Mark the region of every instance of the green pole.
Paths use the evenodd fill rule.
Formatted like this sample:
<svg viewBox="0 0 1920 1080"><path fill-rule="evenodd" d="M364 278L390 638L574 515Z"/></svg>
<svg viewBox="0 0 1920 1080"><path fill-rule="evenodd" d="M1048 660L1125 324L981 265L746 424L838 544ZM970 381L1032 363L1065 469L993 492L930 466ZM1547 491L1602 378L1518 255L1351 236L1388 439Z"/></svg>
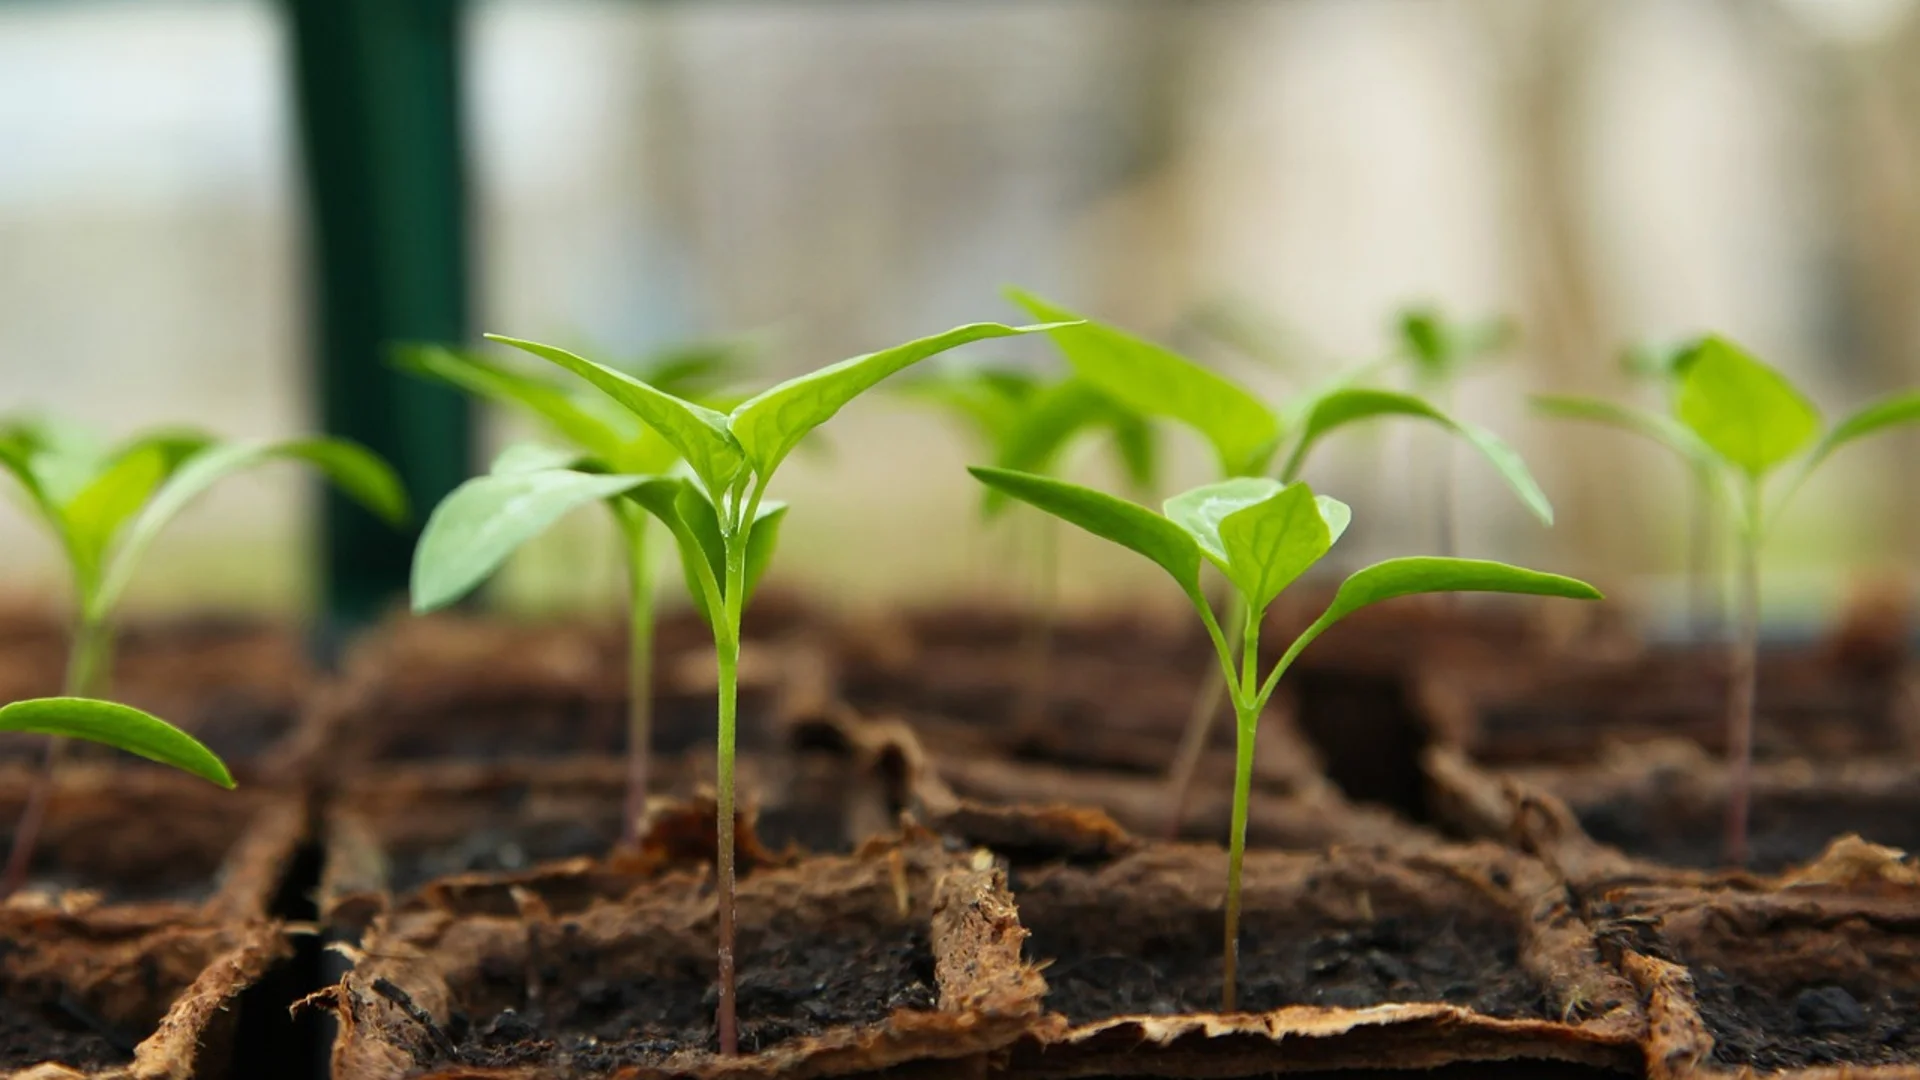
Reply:
<svg viewBox="0 0 1920 1080"><path fill-rule="evenodd" d="M293 84L304 163L312 386L324 431L360 441L388 458L401 473L417 511L413 529L396 531L329 490L325 499L320 553L324 604L331 625L350 626L376 617L403 594L423 512L470 473L473 423L468 405L455 391L394 372L386 362L391 344L401 340L463 342L468 330L466 198L461 100L462 0L285 0L289 14Z"/></svg>

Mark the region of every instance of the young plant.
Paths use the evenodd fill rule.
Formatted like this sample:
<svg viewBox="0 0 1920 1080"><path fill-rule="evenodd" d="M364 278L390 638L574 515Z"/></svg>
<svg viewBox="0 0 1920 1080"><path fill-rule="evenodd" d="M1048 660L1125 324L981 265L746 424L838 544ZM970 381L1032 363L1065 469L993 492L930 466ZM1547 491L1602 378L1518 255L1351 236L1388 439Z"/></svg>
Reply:
<svg viewBox="0 0 1920 1080"><path fill-rule="evenodd" d="M420 345L400 351L395 362L405 370L449 383L474 395L530 413L571 448L563 451L520 443L501 452L486 475L470 479L448 494L431 514L415 552L411 588L413 610L424 613L455 603L493 574L513 551L578 507L596 501L606 505L620 533L628 587L628 776L620 843L635 845L649 787L653 692L654 572L647 514L607 477L664 474L681 460L673 444L607 397L511 370L473 353ZM721 343L681 347L659 354L631 374L671 394L710 402L714 385L738 361L739 349Z"/></svg>
<svg viewBox="0 0 1920 1080"><path fill-rule="evenodd" d="M1509 347L1517 335L1512 322L1498 316L1474 320L1451 320L1432 306L1417 306L1404 309L1394 322L1401 355L1412 370L1416 393L1450 407L1455 385L1467 369ZM1452 455L1450 446L1435 454L1432 460L1436 498L1437 534L1444 553L1450 554L1457 548Z"/></svg>
<svg viewBox="0 0 1920 1080"><path fill-rule="evenodd" d="M1704 639L1717 632L1719 596L1714 553L1717 542L1715 498L1718 482L1709 464L1696 460L1688 462L1689 482L1689 508L1686 545L1688 623L1695 639ZM1693 342L1666 344L1639 341L1622 352L1621 368L1630 378L1658 386L1670 412L1679 393L1687 361L1694 355ZM1536 407L1544 413L1574 419L1582 419L1584 400L1547 396L1535 398Z"/></svg>
<svg viewBox="0 0 1920 1080"><path fill-rule="evenodd" d="M1223 962L1222 1012L1234 1011L1241 880L1258 719L1285 672L1312 641L1342 618L1371 603L1415 593L1486 591L1594 599L1600 594L1582 581L1493 562L1446 558L1398 558L1376 564L1347 577L1324 612L1297 637L1265 676L1259 671L1259 635L1266 610L1279 595L1329 551L1349 524L1348 506L1314 492L1303 482L1286 483L1266 477L1238 477L1197 488L1167 500L1162 514L1085 487L1018 472L976 467L970 471L985 484L1149 558L1172 576L1193 605L1215 647L1236 715L1235 781L1230 834ZM1241 624L1238 644L1227 637L1201 585L1201 570L1209 562L1222 573L1238 602Z"/></svg>
<svg viewBox="0 0 1920 1080"><path fill-rule="evenodd" d="M1821 417L1815 406L1780 374L1723 337L1710 336L1692 345L1679 362L1680 382L1672 417L1606 401L1561 397L1540 399L1550 411L1633 431L1664 445L1712 478L1736 543L1736 633L1732 643L1727 726L1730 783L1725 822L1725 854L1729 863L1745 863L1761 601L1758 559L1774 521L1813 471L1843 446L1898 424L1920 422L1920 390L1892 395L1860 409L1821 435ZM1771 478L1795 461L1785 481L1769 500L1766 488Z"/></svg>
<svg viewBox="0 0 1920 1080"><path fill-rule="evenodd" d="M491 335L490 339L546 359L593 384L677 450L692 480L678 475L597 474L552 468L518 474L528 490L524 502L474 520L473 527L512 532L539 528L537 508L552 490L599 484L585 501L618 493L662 522L674 536L697 608L707 617L715 640L718 671L717 747L718 1037L721 1054L738 1053L735 981L735 735L741 621L750 593L771 559L784 506L764 498L777 468L808 434L881 380L923 359L970 342L1046 329L979 322L841 362L776 385L724 413L675 396L634 377L551 346Z"/></svg>
<svg viewBox="0 0 1920 1080"><path fill-rule="evenodd" d="M1337 379L1275 409L1240 385L1164 347L1078 315L1033 295L1013 290L1011 298L1037 318L1079 321L1050 334L1078 376L1139 415L1175 420L1193 429L1213 446L1221 478L1274 474L1283 484L1298 480L1311 451L1331 434L1352 424L1395 415L1431 423L1470 444L1490 463L1523 504L1545 524L1553 522L1550 503L1516 451L1491 431L1460 421L1427 400L1411 394L1355 385L1348 378ZM1169 832L1177 832L1184 815L1191 785L1229 681L1210 674L1190 716L1169 775ZM1230 640L1237 641L1243 621L1237 593L1230 593L1226 625Z"/></svg>
<svg viewBox="0 0 1920 1080"><path fill-rule="evenodd" d="M110 448L61 425L21 419L0 423L0 471L10 474L27 496L27 503L59 543L67 559L75 605L63 700L105 698L111 671L111 616L146 546L187 504L226 476L274 460L297 460L316 468L351 497L393 522L406 516L406 498L396 474L376 456L356 444L325 438L306 438L275 442L224 442L194 431L166 431L140 436ZM63 738L52 739L15 835L4 873L0 875L0 897L12 893L23 883L42 822L54 775L65 749ZM131 725L133 710L114 705L112 715ZM77 716L86 711L77 706L63 706L49 715Z"/></svg>

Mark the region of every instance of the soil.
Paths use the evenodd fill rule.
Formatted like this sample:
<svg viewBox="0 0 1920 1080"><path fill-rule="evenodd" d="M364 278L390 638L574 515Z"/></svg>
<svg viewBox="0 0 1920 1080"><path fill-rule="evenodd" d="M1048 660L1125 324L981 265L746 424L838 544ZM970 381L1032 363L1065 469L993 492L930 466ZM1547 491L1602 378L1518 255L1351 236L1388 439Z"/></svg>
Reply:
<svg viewBox="0 0 1920 1080"><path fill-rule="evenodd" d="M133 1040L118 1032L104 1034L111 1030L104 1021L62 993L24 1003L10 995L0 998L0 1069L13 1070L52 1061L79 1069L91 1069L123 1064L131 1060Z"/></svg>
<svg viewBox="0 0 1920 1080"><path fill-rule="evenodd" d="M666 978L608 979L594 976L595 956L564 941L550 945L559 960L541 971L539 1002L529 1003L527 971L482 968L480 995L517 1002L513 1007L472 1015L455 1012L447 1029L458 1063L476 1066L541 1065L549 1069L590 1071L654 1064L682 1050L718 1050L713 1023L717 995L707 965L682 967ZM923 931L901 927L877 935L841 926L827 933L816 927L795 933L778 928L741 956L738 982L741 1050L756 1053L797 1037L819 1035L835 1027L879 1024L896 1009L932 1010L938 1001L932 952Z"/></svg>
<svg viewBox="0 0 1920 1080"><path fill-rule="evenodd" d="M1765 1071L1826 1065L1879 1065L1920 1063L1920 988L1892 989L1821 981L1794 987L1784 994L1764 991L1714 966L1697 966L1692 969L1697 1005L1715 1041L1712 1058L1719 1063Z"/></svg>
<svg viewBox="0 0 1920 1080"><path fill-rule="evenodd" d="M1770 874L1817 858L1834 838L1853 832L1870 841L1910 851L1920 850L1920 790L1903 798L1825 789L1758 793L1750 806L1748 869ZM1625 796L1602 803L1576 807L1576 814L1588 836L1634 855L1669 865L1705 869L1724 865L1723 804L1717 799L1704 806L1689 800L1661 801L1651 798Z"/></svg>
<svg viewBox="0 0 1920 1080"><path fill-rule="evenodd" d="M617 821L510 823L478 828L448 844L419 847L403 847L389 851L389 887L396 893L408 892L436 878L457 873L520 871L541 863L582 856L604 856L618 838Z"/></svg>

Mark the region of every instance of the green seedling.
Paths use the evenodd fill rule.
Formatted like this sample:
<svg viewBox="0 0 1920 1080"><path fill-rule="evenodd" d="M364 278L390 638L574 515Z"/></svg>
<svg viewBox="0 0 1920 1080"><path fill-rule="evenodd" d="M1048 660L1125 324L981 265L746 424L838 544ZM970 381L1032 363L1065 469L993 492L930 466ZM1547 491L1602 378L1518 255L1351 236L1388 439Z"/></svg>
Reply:
<svg viewBox="0 0 1920 1080"><path fill-rule="evenodd" d="M1267 477L1239 477L1207 485L1168 499L1161 514L1092 489L1024 473L977 467L970 471L985 484L1149 558L1170 574L1193 605L1213 643L1236 715L1235 781L1230 834L1223 962L1222 1011L1234 1011L1241 881L1258 720L1285 672L1312 641L1345 616L1375 602L1417 593L1484 591L1596 599L1600 593L1581 581L1494 562L1436 557L1396 558L1360 570L1344 580L1327 609L1296 638L1264 677L1259 670L1259 634L1266 610L1283 591L1330 551L1351 520L1346 504L1314 493L1305 482L1286 483ZM1209 562L1223 575L1237 601L1242 623L1238 644L1229 639L1201 585L1202 568Z"/></svg>
<svg viewBox="0 0 1920 1080"><path fill-rule="evenodd" d="M1535 516L1551 525L1552 506L1516 451L1491 431L1460 421L1420 396L1353 384L1353 377L1337 378L1275 409L1237 383L1162 346L1076 314L1030 294L1014 291L1009 296L1037 318L1079 321L1050 334L1078 376L1140 415L1175 420L1194 430L1212 446L1221 478L1272 474L1285 484L1298 479L1312 451L1338 430L1366 421L1395 416L1431 423L1472 445ZM1194 777L1229 683L1211 675L1197 699L1169 775L1169 832L1178 832ZM1236 641L1244 620L1237 609L1238 593L1229 593L1228 634Z"/></svg>
<svg viewBox="0 0 1920 1080"><path fill-rule="evenodd" d="M393 522L405 519L407 499L396 475L377 456L355 444L322 437L273 442L224 442L195 431L165 431L137 437L116 446L104 446L79 431L39 420L0 421L0 470L14 477L28 504L65 553L76 603L61 706L41 706L38 715L117 717L133 731L141 726L127 707L95 708L70 702L105 697L111 673L112 616L143 552L169 521L198 496L228 475L274 460L292 460L312 465L350 496ZM0 897L12 893L23 883L41 825L55 772L64 753L64 738L53 738L15 835L4 874L0 876Z"/></svg>
<svg viewBox="0 0 1920 1080"><path fill-rule="evenodd" d="M1689 509L1686 546L1688 621L1695 638L1704 638L1716 632L1719 605L1714 552L1717 541L1715 491L1718 483L1709 463L1696 460L1688 462L1689 482ZM1620 364L1623 373L1636 381L1657 386L1670 412L1680 392L1687 361L1694 355L1693 342L1663 343L1642 341L1623 349ZM1564 399L1549 397L1536 399L1536 408L1545 414L1581 419L1580 402L1567 403Z"/></svg>
<svg viewBox="0 0 1920 1080"><path fill-rule="evenodd" d="M1421 396L1450 407L1456 382L1471 368L1506 350L1518 336L1514 325L1502 316L1473 320L1452 320L1432 306L1415 306L1401 310L1394 323L1399 355L1412 371L1415 389ZM1452 448L1446 448L1432 456L1437 536L1445 554L1452 554L1457 547Z"/></svg>
<svg viewBox="0 0 1920 1080"><path fill-rule="evenodd" d="M1736 634L1733 641L1727 721L1730 786L1725 821L1725 852L1729 863L1745 863L1761 599L1758 561L1762 546L1779 514L1813 471L1839 449L1866 436L1900 424L1920 422L1920 390L1899 393L1869 404L1821 434L1821 417L1815 406L1780 374L1723 337L1710 336L1689 347L1678 361L1679 384L1671 416L1600 400L1572 397L1537 398L1541 407L1557 415L1597 422L1635 432L1671 449L1712 482L1735 540L1737 568ZM1766 484L1786 467L1785 483L1769 499Z"/></svg>
<svg viewBox="0 0 1920 1080"><path fill-rule="evenodd" d="M526 493L470 520L462 529L537 532L544 507L562 498L551 493L588 487L592 494L573 498L573 505L618 494L660 521L673 533L697 608L707 617L715 641L718 673L717 720L718 1040L722 1054L738 1053L735 981L735 755L738 670L742 616L753 588L770 563L785 505L764 498L775 471L812 431L878 382L924 359L970 342L1046 329L979 322L841 362L779 384L724 412L683 399L627 374L551 346L491 335L489 339L526 351L570 371L607 395L674 448L692 479L679 475L600 474L552 468L514 474ZM478 543L459 550L485 551Z"/></svg>
<svg viewBox="0 0 1920 1080"><path fill-rule="evenodd" d="M402 369L451 384L481 398L529 413L570 448L562 450L522 443L504 449L486 475L470 479L448 494L430 516L415 553L410 592L415 612L438 610L466 596L503 564L512 552L580 506L598 501L607 507L619 531L628 588L628 771L621 844L636 844L650 782L655 575L648 516L611 477L664 474L676 466L681 456L672 443L605 395L518 372L473 353L432 346L401 349L395 360ZM672 348L628 372L667 393L711 403L719 381L737 365L741 349L722 343Z"/></svg>

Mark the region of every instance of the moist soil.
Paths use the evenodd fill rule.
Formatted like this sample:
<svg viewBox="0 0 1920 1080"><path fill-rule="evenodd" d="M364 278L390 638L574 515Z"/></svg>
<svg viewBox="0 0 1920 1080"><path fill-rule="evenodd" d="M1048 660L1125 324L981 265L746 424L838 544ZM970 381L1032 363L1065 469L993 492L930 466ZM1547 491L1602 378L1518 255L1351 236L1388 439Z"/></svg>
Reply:
<svg viewBox="0 0 1920 1080"><path fill-rule="evenodd" d="M1869 841L1909 851L1920 850L1920 791L1907 798L1850 794L1842 791L1757 793L1750 807L1748 869L1769 874L1817 859L1834 838L1853 832ZM1724 866L1723 806L1670 805L1649 797L1625 797L1575 809L1581 826L1593 839L1619 848L1631 855L1674 866L1708 869Z"/></svg>
<svg viewBox="0 0 1920 1080"><path fill-rule="evenodd" d="M559 978L560 963L539 972L539 986L530 988L528 971L508 965L481 967L481 995L520 1001L520 1006L477 1017L455 1011L446 1031L458 1063L473 1066L540 1065L559 1070L606 1070L631 1065L652 1065L679 1051L718 1051L714 1020L717 995L709 965L687 966L664 978ZM843 926L784 932L777 927L741 958L737 985L741 1051L758 1052L795 1038L821 1035L834 1028L880 1024L896 1009L933 1010L939 1001L933 953L923 930L896 927L876 935L870 928ZM570 972L592 971L594 957L564 941L549 944Z"/></svg>
<svg viewBox="0 0 1920 1080"><path fill-rule="evenodd" d="M54 1061L78 1069L93 1069L123 1064L132 1060L132 1042L124 1034L111 1031L104 1021L61 994L50 1000L41 999L31 1003L0 996L0 1069L13 1070Z"/></svg>
<svg viewBox="0 0 1920 1080"><path fill-rule="evenodd" d="M1548 1019L1545 989L1519 966L1519 940L1509 927L1436 913L1386 915L1364 926L1302 920L1297 912L1265 914L1251 910L1242 916L1238 1009L1263 1012L1292 1004L1360 1008L1386 1003L1439 1002L1467 1007L1492 1017ZM1190 918L1184 926L1165 925L1120 950L1113 947L1123 936L1073 917L1055 921L1023 904L1023 921L1033 933L1026 946L1031 961L1051 960L1044 973L1048 986L1047 1006L1081 1025L1130 1014L1169 1015L1218 1011L1222 984L1221 914Z"/></svg>
<svg viewBox="0 0 1920 1080"><path fill-rule="evenodd" d="M1879 1065L1920 1063L1920 988L1870 990L1827 982L1806 984L1781 995L1761 990L1716 967L1698 966L1691 969L1699 1011L1714 1039L1713 1059L1718 1063L1767 1071L1829 1065Z"/></svg>

